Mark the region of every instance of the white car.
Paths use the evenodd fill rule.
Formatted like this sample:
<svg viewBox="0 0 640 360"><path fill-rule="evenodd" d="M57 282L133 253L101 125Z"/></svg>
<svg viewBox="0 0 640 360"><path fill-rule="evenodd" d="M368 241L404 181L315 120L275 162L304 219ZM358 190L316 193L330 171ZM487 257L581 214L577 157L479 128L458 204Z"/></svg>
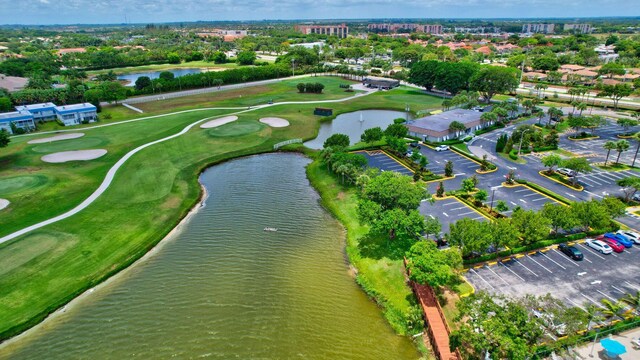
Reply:
<svg viewBox="0 0 640 360"><path fill-rule="evenodd" d="M557 172L567 177L572 177L576 174L575 173L573 170L565 168L559 168L558 167Z"/></svg>
<svg viewBox="0 0 640 360"><path fill-rule="evenodd" d="M438 152L443 151L445 151L449 149L449 146L447 145L440 145L436 147L435 148L434 150Z"/></svg>
<svg viewBox="0 0 640 360"><path fill-rule="evenodd" d="M640 244L640 234L636 232L628 230L619 230L615 233L626 237L627 238L632 241L636 244Z"/></svg>
<svg viewBox="0 0 640 360"><path fill-rule="evenodd" d="M611 254L613 250L612 249L609 245L604 242L600 240L590 239L586 239L586 244L593 249L602 253L603 254Z"/></svg>

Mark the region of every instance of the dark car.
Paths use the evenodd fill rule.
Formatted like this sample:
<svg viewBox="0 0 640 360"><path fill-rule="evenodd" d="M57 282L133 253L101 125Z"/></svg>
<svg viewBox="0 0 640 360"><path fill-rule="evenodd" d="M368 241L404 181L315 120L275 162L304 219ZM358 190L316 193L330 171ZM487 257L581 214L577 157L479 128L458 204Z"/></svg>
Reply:
<svg viewBox="0 0 640 360"><path fill-rule="evenodd" d="M419 147L419 145L418 141L414 141L410 143L410 146L415 148Z"/></svg>
<svg viewBox="0 0 640 360"><path fill-rule="evenodd" d="M560 244L558 247L559 250L571 258L577 261L583 260L583 256L582 252L575 247L567 244Z"/></svg>

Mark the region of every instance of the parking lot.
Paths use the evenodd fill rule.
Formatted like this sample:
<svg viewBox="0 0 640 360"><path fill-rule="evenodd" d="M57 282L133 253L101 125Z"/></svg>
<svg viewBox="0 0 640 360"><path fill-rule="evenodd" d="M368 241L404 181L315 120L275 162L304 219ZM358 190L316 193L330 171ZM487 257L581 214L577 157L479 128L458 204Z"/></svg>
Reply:
<svg viewBox="0 0 640 360"><path fill-rule="evenodd" d="M412 176L413 172L402 164L397 161L385 153L381 151L361 151L356 152L366 157L369 167L377 168L383 171L394 171L400 173L404 175Z"/></svg>
<svg viewBox="0 0 640 360"><path fill-rule="evenodd" d="M509 208L509 210L501 213L505 215L510 216L513 211L517 206L525 210L533 210L540 211L545 203L551 203L560 204L560 203L527 187L523 186L509 187L500 186L495 188L493 207L495 208L497 202L501 200L505 202ZM486 202L490 203L491 201L492 191L489 191L489 198Z"/></svg>
<svg viewBox="0 0 640 360"><path fill-rule="evenodd" d="M439 219L442 225L442 232L446 234L449 230L449 225L463 218L469 218L480 221L487 221L487 219L481 214L455 198L447 198L442 200L436 200L433 204L427 201L423 201L419 207L420 213L424 216Z"/></svg>
<svg viewBox="0 0 640 360"><path fill-rule="evenodd" d="M618 254L603 255L593 250L581 241L575 245L584 255L583 261L575 261L559 251L556 246L527 254L469 269L465 276L470 283L478 290L483 290L493 293L519 297L529 294L542 295L548 293L570 305L584 309L586 304L602 305L600 301L604 299L616 301L628 293L640 292L640 279L637 275L640 270L640 247L634 246Z"/></svg>
<svg viewBox="0 0 640 360"><path fill-rule="evenodd" d="M447 150L438 152L424 145L420 145L420 150L422 154L426 156L429 161L427 169L436 174L443 174L445 165L447 161L451 161L453 164L453 172L457 175L466 175L470 176L477 173L474 171L480 167L477 163L463 156L452 150Z"/></svg>

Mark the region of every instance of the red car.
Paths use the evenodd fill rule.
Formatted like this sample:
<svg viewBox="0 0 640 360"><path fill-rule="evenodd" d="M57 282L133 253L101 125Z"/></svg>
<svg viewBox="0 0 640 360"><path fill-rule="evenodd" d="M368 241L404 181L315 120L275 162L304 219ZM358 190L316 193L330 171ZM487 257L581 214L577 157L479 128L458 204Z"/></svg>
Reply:
<svg viewBox="0 0 640 360"><path fill-rule="evenodd" d="M614 252L618 253L622 253L624 251L625 247L617 241L611 238L602 235L595 238L604 242L610 246Z"/></svg>

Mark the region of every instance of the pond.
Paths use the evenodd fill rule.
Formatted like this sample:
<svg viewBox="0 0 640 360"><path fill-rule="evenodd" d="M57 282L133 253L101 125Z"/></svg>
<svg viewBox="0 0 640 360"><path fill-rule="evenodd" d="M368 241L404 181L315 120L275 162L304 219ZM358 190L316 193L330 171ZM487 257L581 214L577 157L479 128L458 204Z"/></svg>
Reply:
<svg viewBox="0 0 640 360"><path fill-rule="evenodd" d="M139 77L146 76L151 79L155 79L159 78L160 73L164 71L168 71L174 74L175 77L178 77L190 74L196 74L201 72L201 69L197 68L181 68L177 69L169 69L161 71L145 72L133 73L118 75L117 79L127 81L129 82L124 86L134 86L136 81Z"/></svg>
<svg viewBox="0 0 640 360"><path fill-rule="evenodd" d="M398 111L380 110L363 110L339 115L331 121L323 122L320 127L318 135L315 139L305 142L306 146L313 149L322 149L325 140L334 134L339 133L348 135L352 145L360 141L360 137L367 128L380 127L384 130L388 125L393 124L394 118L407 118L407 113Z"/></svg>
<svg viewBox="0 0 640 360"><path fill-rule="evenodd" d="M304 167L310 162L306 157L293 154L268 154L240 159L214 166L202 174L201 179L209 194L204 207L195 214L176 237L168 241L152 256L78 302L59 315L15 341L0 348L0 359L186 359L203 357L219 359L417 359L419 355L409 339L394 334L378 308L357 285L349 270L344 251L345 232L339 223L319 205L319 197L307 180ZM265 227L276 227L278 231L264 231Z"/></svg>

